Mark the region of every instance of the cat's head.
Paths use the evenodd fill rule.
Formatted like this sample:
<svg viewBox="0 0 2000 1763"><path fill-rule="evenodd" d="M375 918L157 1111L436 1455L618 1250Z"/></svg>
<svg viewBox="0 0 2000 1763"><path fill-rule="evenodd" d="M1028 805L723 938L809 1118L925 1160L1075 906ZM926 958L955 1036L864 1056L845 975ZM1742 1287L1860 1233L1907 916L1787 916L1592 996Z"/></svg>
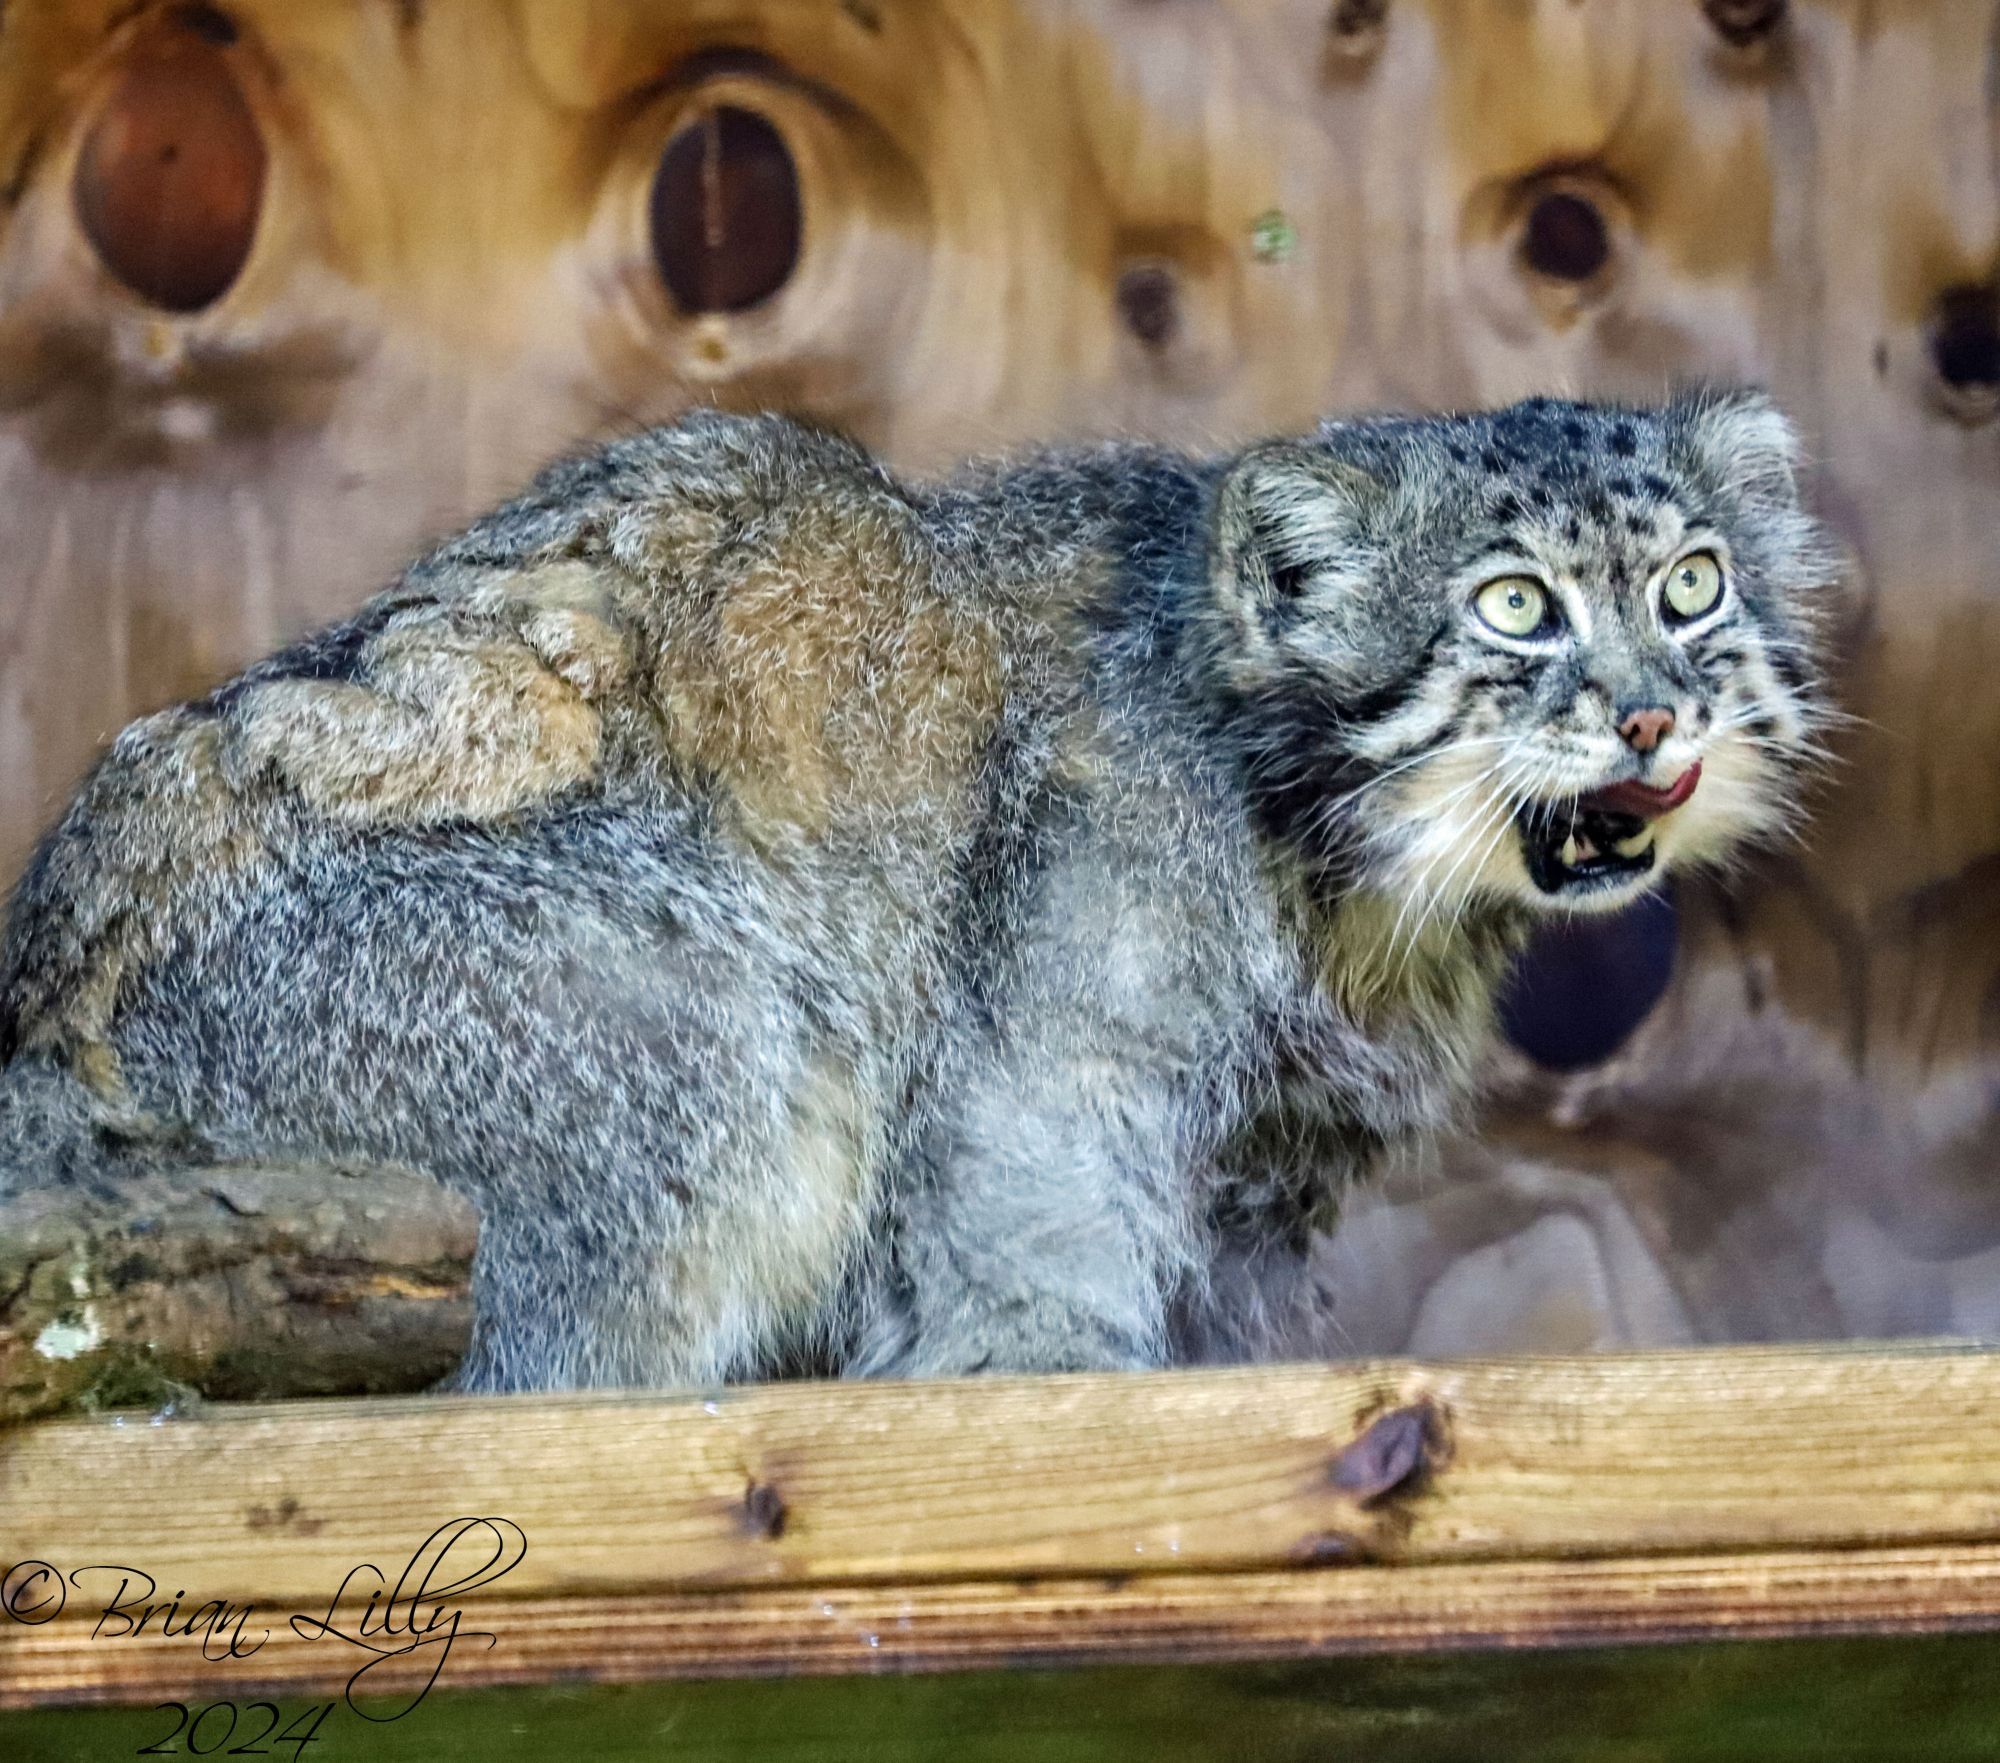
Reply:
<svg viewBox="0 0 2000 1763"><path fill-rule="evenodd" d="M1826 719L1820 660L1833 555L1797 496L1795 438L1783 416L1759 394L1703 393L1651 410L1538 399L1491 414L1327 424L1316 438L1258 446L1233 463L1218 490L1211 546L1212 645L1260 816L1271 833L1341 879L1404 895L1417 913L1443 915L1496 896L1545 909L1605 909L1625 903L1675 866L1717 859L1795 826L1802 782Z"/></svg>

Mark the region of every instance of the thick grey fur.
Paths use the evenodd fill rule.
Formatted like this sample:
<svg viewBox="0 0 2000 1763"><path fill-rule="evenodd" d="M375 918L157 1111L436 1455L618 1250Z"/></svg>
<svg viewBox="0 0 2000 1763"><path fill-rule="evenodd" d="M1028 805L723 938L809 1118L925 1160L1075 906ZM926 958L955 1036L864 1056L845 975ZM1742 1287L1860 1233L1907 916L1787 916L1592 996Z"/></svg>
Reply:
<svg viewBox="0 0 2000 1763"><path fill-rule="evenodd" d="M1659 862L1706 861L1788 825L1819 717L1818 610L1832 570L1798 498L1791 432L1757 396L1704 394L1646 411L1540 400L1496 414L1346 422L1214 460L1128 446L1034 457L927 486L899 483L851 443L778 419L699 415L550 468L529 492L439 547L351 620L118 737L14 892L0 967L0 1190L138 1163L270 1158L402 1162L469 1192L483 1212L467 1390L708 1382L808 1369L895 1375L1162 1365L1215 1300L1211 1271L1286 1255L1380 1147L1460 1117L1509 958L1536 912L1572 910L1527 879L1512 814L1703 756L1702 817ZM1494 643L1469 598L1503 553L1564 582L1571 634L1533 648ZM1662 629L1648 587L1695 533L1728 557L1728 614L1695 641ZM1634 704L1674 707L1683 751L1635 754L1614 733ZM843 686L816 708L819 656Z"/></svg>

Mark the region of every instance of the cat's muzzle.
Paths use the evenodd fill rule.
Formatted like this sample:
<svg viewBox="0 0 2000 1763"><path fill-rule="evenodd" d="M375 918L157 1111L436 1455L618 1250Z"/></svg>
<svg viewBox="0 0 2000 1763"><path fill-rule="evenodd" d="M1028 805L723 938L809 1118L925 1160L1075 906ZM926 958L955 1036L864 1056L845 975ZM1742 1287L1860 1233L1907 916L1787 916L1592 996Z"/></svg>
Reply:
<svg viewBox="0 0 2000 1763"><path fill-rule="evenodd" d="M1649 873L1658 861L1654 822L1683 804L1694 792L1702 769L1697 761L1666 789L1626 780L1574 797L1530 803L1515 814L1526 866L1534 885L1546 895L1570 898L1619 888Z"/></svg>

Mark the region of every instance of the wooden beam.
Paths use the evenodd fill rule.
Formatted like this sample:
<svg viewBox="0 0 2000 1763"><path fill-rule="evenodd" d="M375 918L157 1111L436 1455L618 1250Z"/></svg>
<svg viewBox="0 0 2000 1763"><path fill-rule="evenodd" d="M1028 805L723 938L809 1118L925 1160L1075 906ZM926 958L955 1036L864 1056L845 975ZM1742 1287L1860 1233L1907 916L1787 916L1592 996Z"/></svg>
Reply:
<svg viewBox="0 0 2000 1763"><path fill-rule="evenodd" d="M60 1548L98 1561L137 1551L152 1571L229 1596L309 1596L347 1565L463 1514L504 1514L532 1540L506 1585L512 1595L701 1590L764 1585L1267 1569L1370 1558L1413 1562L2000 1540L2000 1352L1935 1346L1875 1351L1750 1349L1431 1365L1389 1362L1151 1375L773 1386L692 1393L231 1405L163 1424L52 1421L22 1429L0 1442L0 1559ZM1341 1453L1384 1411L1425 1404L1434 1416L1427 1474L1384 1498L1340 1484Z"/></svg>
<svg viewBox="0 0 2000 1763"><path fill-rule="evenodd" d="M1928 1344L1878 1351L1732 1350L1542 1361L1294 1366L1167 1375L773 1387L696 1393L286 1404L224 1408L150 1425L145 1415L43 1422L0 1435L0 1564L115 1565L150 1577L153 1601L253 1603L278 1637L241 1674L301 1691L352 1672L358 1659L336 1640L287 1635L284 1616L323 1617L349 1573L348 1620L445 1526L479 1517L448 1559L452 1579L500 1545L507 1571L447 1604L502 1640L453 1650L450 1681L933 1667L1036 1658L1282 1657L1319 1651L1987 1627L2000 1612L2000 1352ZM0 1701L153 1694L184 1670L221 1687L193 1638L106 1635L98 1614L119 1588L104 1574L66 1583L67 1610L44 1625L0 1621Z"/></svg>
<svg viewBox="0 0 2000 1763"><path fill-rule="evenodd" d="M1353 1568L1336 1570L819 1588L624 1597L493 1599L467 1605L461 1634L436 1681L440 1691L500 1686L1173 1662L1254 1662L1349 1656L2000 1630L2000 1549L1943 1547ZM339 1643L297 1636L265 1610L250 1627L271 1637L249 1660L212 1660L188 1637L92 1638L92 1611L29 1629L0 1630L0 1707L229 1698L336 1699L368 1658ZM433 1650L377 1667L355 1693L408 1699L424 1686L438 1660Z"/></svg>

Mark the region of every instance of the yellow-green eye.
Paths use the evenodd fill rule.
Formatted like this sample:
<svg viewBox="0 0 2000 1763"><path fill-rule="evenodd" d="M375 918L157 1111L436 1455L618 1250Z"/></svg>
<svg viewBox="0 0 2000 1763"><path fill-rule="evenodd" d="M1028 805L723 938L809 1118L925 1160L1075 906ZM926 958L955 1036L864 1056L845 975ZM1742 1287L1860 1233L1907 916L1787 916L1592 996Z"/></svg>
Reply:
<svg viewBox="0 0 2000 1763"><path fill-rule="evenodd" d="M1484 585L1475 597L1474 608L1483 622L1501 634L1518 638L1530 636L1541 628L1549 616L1548 593L1539 583L1524 575L1499 578Z"/></svg>
<svg viewBox="0 0 2000 1763"><path fill-rule="evenodd" d="M1688 621L1699 617L1713 609L1721 597L1723 582L1721 568L1716 558L1708 552L1696 552L1683 558L1673 565L1667 576L1664 589L1664 601L1669 621Z"/></svg>

